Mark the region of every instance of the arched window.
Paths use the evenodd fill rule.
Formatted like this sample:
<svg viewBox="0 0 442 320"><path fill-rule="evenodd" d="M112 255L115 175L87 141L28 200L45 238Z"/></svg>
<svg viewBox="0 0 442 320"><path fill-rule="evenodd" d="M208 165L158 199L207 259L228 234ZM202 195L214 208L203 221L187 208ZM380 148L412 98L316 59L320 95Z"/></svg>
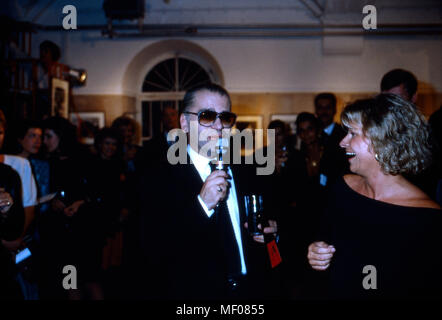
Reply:
<svg viewBox="0 0 442 320"><path fill-rule="evenodd" d="M211 80L207 72L198 64L188 59L175 57L176 58L168 59L158 64L147 74L143 83L142 92L158 92L181 91L186 91L200 85L210 82Z"/></svg>
<svg viewBox="0 0 442 320"><path fill-rule="evenodd" d="M145 141L157 136L163 132L161 116L164 107L171 106L178 110L182 102L183 97L186 91L200 85L213 81L207 71L196 62L183 57L175 56L175 57L164 60L153 67L147 74L142 85L141 113L142 133L142 140Z"/></svg>

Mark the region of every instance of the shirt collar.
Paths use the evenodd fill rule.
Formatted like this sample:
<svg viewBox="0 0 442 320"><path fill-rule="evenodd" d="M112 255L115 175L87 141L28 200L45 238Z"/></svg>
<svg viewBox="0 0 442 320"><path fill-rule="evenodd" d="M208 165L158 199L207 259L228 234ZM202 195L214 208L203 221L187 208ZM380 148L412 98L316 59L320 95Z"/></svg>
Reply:
<svg viewBox="0 0 442 320"><path fill-rule="evenodd" d="M335 123L333 122L323 130L326 134L330 136L331 135L335 125Z"/></svg>
<svg viewBox="0 0 442 320"><path fill-rule="evenodd" d="M203 156L198 153L188 145L187 147L187 151L192 162L195 166L199 173L200 172L204 172L206 169L211 159L208 158Z"/></svg>

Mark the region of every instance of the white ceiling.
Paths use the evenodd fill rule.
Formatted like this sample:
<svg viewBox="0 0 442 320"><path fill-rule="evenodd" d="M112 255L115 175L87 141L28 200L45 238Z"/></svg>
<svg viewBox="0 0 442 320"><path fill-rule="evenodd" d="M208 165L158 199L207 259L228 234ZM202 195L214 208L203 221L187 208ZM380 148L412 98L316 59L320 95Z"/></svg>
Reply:
<svg viewBox="0 0 442 320"><path fill-rule="evenodd" d="M442 0L292 0L168 0L146 0L144 24L292 24L352 24L361 22L363 6L367 4L375 5L378 13L378 24L405 24L442 23ZM54 26L61 25L63 17L62 8L66 5L73 5L77 8L78 20L78 25L106 25L106 20L102 6L102 0L7 0L3 2L0 12L22 21L28 21L47 26ZM136 21L122 21L114 23L130 24Z"/></svg>

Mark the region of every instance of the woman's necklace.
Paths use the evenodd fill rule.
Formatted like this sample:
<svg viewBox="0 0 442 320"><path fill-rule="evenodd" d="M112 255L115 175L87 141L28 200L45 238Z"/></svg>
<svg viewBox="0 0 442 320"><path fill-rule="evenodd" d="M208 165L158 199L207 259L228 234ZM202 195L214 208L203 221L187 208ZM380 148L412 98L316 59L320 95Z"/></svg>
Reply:
<svg viewBox="0 0 442 320"><path fill-rule="evenodd" d="M309 176L313 176L318 174L319 167L319 163L322 157L323 153L323 146L321 146L315 145L308 149L306 155L306 160Z"/></svg>

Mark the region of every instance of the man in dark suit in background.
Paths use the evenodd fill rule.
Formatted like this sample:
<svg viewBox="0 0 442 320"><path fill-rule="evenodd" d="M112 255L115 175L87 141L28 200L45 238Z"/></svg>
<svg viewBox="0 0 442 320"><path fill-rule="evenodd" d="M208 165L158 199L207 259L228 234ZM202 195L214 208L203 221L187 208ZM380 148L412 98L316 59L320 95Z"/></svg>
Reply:
<svg viewBox="0 0 442 320"><path fill-rule="evenodd" d="M346 133L340 124L335 123L333 120L336 113L336 105L337 101L336 96L332 93L320 93L314 98L315 109L315 113L321 125L322 129L321 139L324 146L323 158L321 162L322 169L320 183L324 186L330 186L339 176L348 171L348 162L346 158L345 152L339 145L340 141L345 137Z"/></svg>
<svg viewBox="0 0 442 320"><path fill-rule="evenodd" d="M199 152L208 141L217 140L222 136L222 129L231 129L237 117L231 112L231 102L227 91L218 85L209 84L191 90L186 93L180 115L181 129L189 136L192 124L197 126L199 137L208 129L212 130L207 139L199 140L197 148L187 144L187 164L164 164L153 171L147 171L143 179L141 188L141 215L142 251L146 268L140 270L144 277L143 285L147 293L144 297L155 299L222 299L265 298L278 294L270 289L272 282L267 276L271 270L263 236L250 237L246 230L243 200L244 194L253 192L258 194L260 185L253 166L230 165L226 170L212 170L210 164L213 154L203 155ZM276 221L269 220L263 233L275 235L277 230Z"/></svg>
<svg viewBox="0 0 442 320"><path fill-rule="evenodd" d="M393 69L386 73L382 78L380 86L382 93L391 93L396 94L400 96L404 99L409 101L415 104L417 100L417 92L418 82L416 77L410 72L406 70L402 69Z"/></svg>
<svg viewBox="0 0 442 320"><path fill-rule="evenodd" d="M144 167L149 166L155 166L161 163L167 163L167 151L170 146L175 141L168 141L167 136L169 132L174 129L179 128L179 118L178 111L171 105L166 105L162 111L161 120L162 126L162 130L160 134L154 137L147 142L144 147L142 161Z"/></svg>

